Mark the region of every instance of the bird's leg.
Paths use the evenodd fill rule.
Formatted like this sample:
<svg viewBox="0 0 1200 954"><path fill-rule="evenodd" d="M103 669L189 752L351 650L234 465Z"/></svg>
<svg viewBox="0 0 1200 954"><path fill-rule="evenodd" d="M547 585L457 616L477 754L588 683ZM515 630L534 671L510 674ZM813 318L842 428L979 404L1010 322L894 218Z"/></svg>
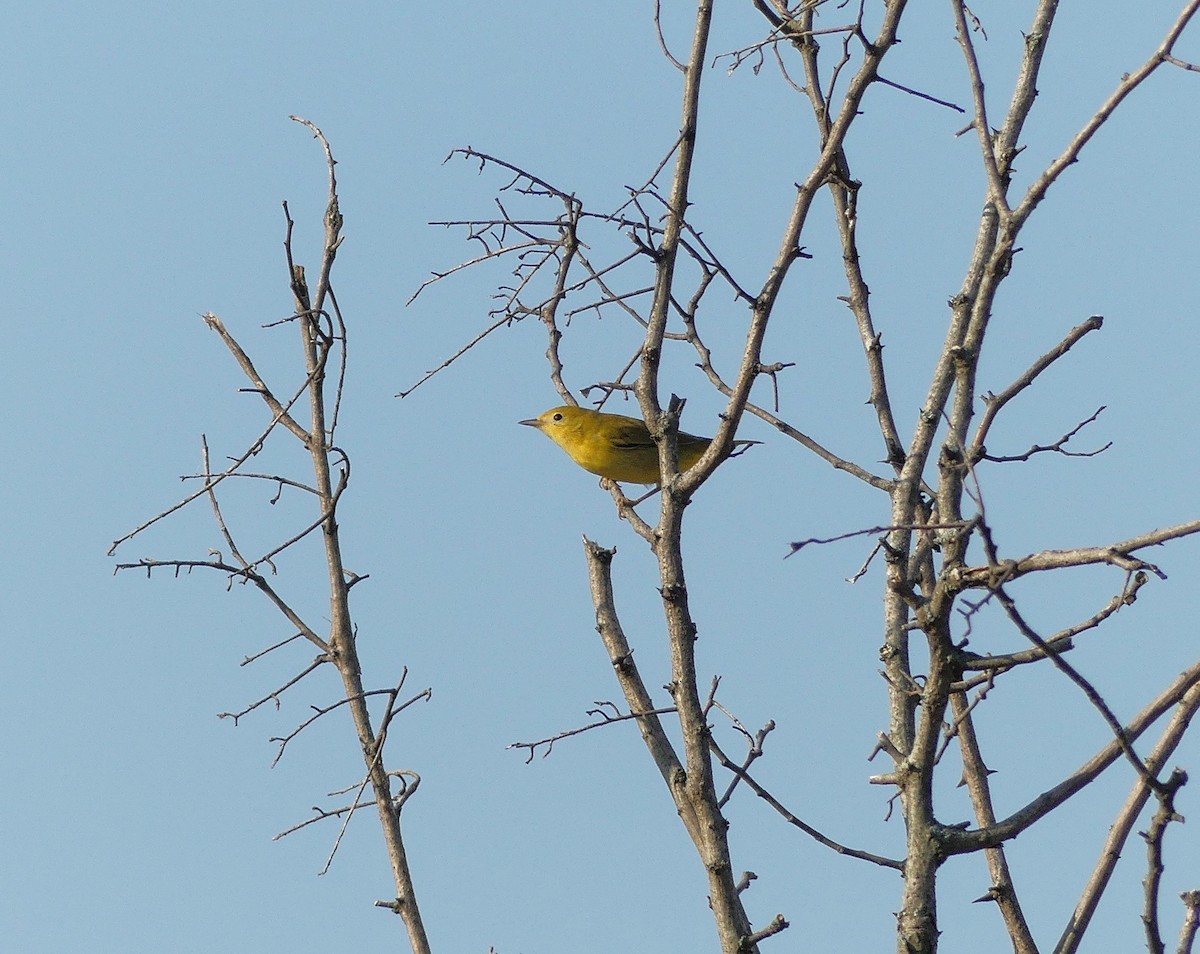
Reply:
<svg viewBox="0 0 1200 954"><path fill-rule="evenodd" d="M633 507L645 501L658 492L661 488L657 485L654 485L651 489L641 496L634 500L628 502L629 506Z"/></svg>
<svg viewBox="0 0 1200 954"><path fill-rule="evenodd" d="M619 508L634 507L648 499L661 489L658 485L654 485L651 489L641 496L632 500L626 497L620 484L606 477L600 477L599 486L608 491L615 491L618 495L616 499Z"/></svg>

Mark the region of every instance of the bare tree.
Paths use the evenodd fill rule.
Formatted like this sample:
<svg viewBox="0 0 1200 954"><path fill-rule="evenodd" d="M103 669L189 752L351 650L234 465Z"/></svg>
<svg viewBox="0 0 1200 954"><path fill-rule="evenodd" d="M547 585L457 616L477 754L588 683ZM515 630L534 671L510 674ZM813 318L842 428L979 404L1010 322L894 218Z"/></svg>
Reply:
<svg viewBox="0 0 1200 954"><path fill-rule="evenodd" d="M479 255L430 279L428 285L485 262L512 263L489 325L412 389L505 326L532 316L545 325L550 380L566 403L633 395L660 453L660 493L643 503L610 484L615 510L654 553L671 673L665 696L657 696L640 672L622 622L611 572L616 550L585 540L585 559L599 634L628 707L601 706L593 723L514 747L547 754L559 740L624 721L635 722L703 867L720 948L727 954L757 952L808 911L782 912L758 926L747 907L752 874L739 874L730 842L727 804L748 791L769 805L784 823L830 850L901 875L896 948L906 954L934 952L938 945L939 871L953 857L975 853L985 858L992 883L984 899L995 903L1015 952L1052 949L1034 938L1006 860L1005 844L1025 831L1047 829L1050 814L1118 765L1131 766L1135 780L1089 881L1065 918L1054 952L1078 951L1118 857L1151 802L1143 911L1147 949L1163 952L1160 893L1164 843L1186 773L1167 767L1200 703L1200 660L1123 720L1069 656L1079 641L1134 603L1143 587L1165 574L1143 552L1200 531L1197 518L1120 540L1009 555L985 506L983 489L995 466L1045 454L1088 456L1072 442L1099 411L1056 440L1007 456L988 450L989 434L1002 411L1084 338L1102 329L1103 318L1079 314L1007 388L980 396L978 380L1000 289L1016 268L1020 235L1039 205L1127 97L1159 69L1197 70L1172 52L1200 4L1188 1L1151 51L1025 189L1016 189L1013 175L1057 13L1054 0L1037 2L1004 115L991 117L977 50L984 24L959 0L948 9L968 73L968 108L902 85L880 73L897 43L907 4L896 0L875 7L751 0L767 31L760 41L719 58L730 70L774 63L811 110L816 158L798 177L776 253L750 281L715 252L693 207L693 172L701 148L701 83L711 61L712 0L698 0L689 51L676 57L660 25L663 54L681 74L680 123L668 154L618 208L592 211L571 187L474 148L455 153L505 179L495 215L436 223L464 229ZM748 729L720 699L720 681L699 671L684 552L686 507L734 450L738 428L749 413L848 477L887 497L889 523L792 543L793 555L849 537L876 540L864 567L883 562L883 664L889 719L875 750L892 764L869 779L901 806L905 854L894 858L821 832L788 807L788 792L768 789L753 771L775 726ZM402 839L400 812L421 781L414 771L387 769L383 754L392 720L429 691L405 695L403 674L383 689L365 688L348 597L362 577L345 569L336 511L349 478L350 457L336 442L348 335L330 280L342 228L331 149L318 129L302 120L322 142L330 173L323 254L314 290L292 258L290 214L285 248L295 313L278 326L299 328L304 373L288 393L270 387L219 317L205 315L264 402L269 421L228 465L213 469L205 442L198 490L113 544L114 549L192 501L208 500L225 547L204 559L137 560L117 569L215 570L232 584L252 584L280 611L296 635L263 653L305 638L319 654L277 690L230 717L240 718L332 663L341 677L341 696L278 741L280 752L313 721L342 706L351 712L365 767L348 800L295 827L376 806L392 866L397 896L378 903L402 916L413 951L429 950ZM881 84L968 113L987 192L960 290L950 302L944 341L934 358L920 413L905 421L894 410L890 378L904 370L887 364L859 248L859 188L849 142L867 96ZM820 196L827 195L844 267L845 302L856 325L884 464L864 463L800 430L780 411L779 380L790 364L765 360L762 343L769 327L786 320L778 305L814 228ZM1110 732L1105 744L1048 788L1002 810L995 803L978 726L994 685L1049 666L1086 697ZM1016 586L1022 579L1087 566L1115 569L1112 598L1067 628L1042 634L1028 621ZM559 352L571 317L585 312L621 314L638 325L640 341L609 379L569 388ZM697 464L680 474L677 438L683 401L661 387L662 361L668 349L687 349L725 405L713 440ZM314 504L307 516L254 556L245 557L218 498L236 481L264 482ZM329 586L329 626L313 625L275 580L276 558L307 540L320 540ZM971 824L949 824L934 808L949 747L957 747L975 815ZM247 466L275 437L292 436L312 459L311 483L291 475L251 472ZM972 626L986 608L998 611L1028 646L1002 655L968 649ZM739 348L730 354L711 346L712 313L729 318L715 291L731 296L744 315ZM1200 911L1200 891L1187 892L1178 951L1191 951ZM824 14L846 18L830 26L817 21ZM307 398L308 424L295 416Z"/></svg>
<svg viewBox="0 0 1200 954"><path fill-rule="evenodd" d="M668 700L656 700L639 671L621 624L610 571L615 551L587 541L585 551L599 631L629 711L607 711L588 730L622 719L635 719L708 877L709 898L723 952L748 952L789 926L782 913L757 931L750 922L730 848L725 803L740 785L769 802L783 819L837 852L902 872L903 891L897 918L899 952L934 952L938 942L938 872L949 857L983 852L993 881L986 899L996 903L1015 952L1038 951L1006 863L1004 844L1037 824L1117 762L1132 765L1137 782L1113 823L1109 842L1054 951L1076 951L1127 837L1150 799L1159 807L1146 836L1150 852L1144 911L1148 950L1161 952L1158 891L1162 841L1185 773L1165 769L1200 701L1200 660L1124 723L1068 656L1076 641L1134 602L1140 589L1162 573L1141 552L1200 531L1196 518L1128 539L1017 555L1004 554L984 504L982 468L1046 453L1088 457L1071 442L1099 411L1058 440L1015 455L992 454L986 442L999 413L1104 320L1084 317L1002 391L979 396L978 374L999 290L1013 271L1020 234L1041 202L1125 99L1161 67L1196 70L1172 51L1200 5L1189 1L1152 50L1022 192L1012 176L1058 10L1053 0L1038 2L1014 76L1011 103L999 118L990 115L977 49L985 25L959 0L948 7L967 70L969 107L960 107L882 77L881 69L896 45L906 2L890 0L879 11L851 5L844 21L822 26L817 14L841 15L846 5L752 0L768 29L761 41L725 56L725 66L761 68L770 57L811 108L818 157L799 178L775 258L750 282L712 251L703 222L690 211L713 4L698 0L690 51L676 58L659 26L663 52L682 75L679 135L657 169L617 209L593 212L572 189L494 155L467 148L456 153L507 178L495 216L433 223L462 228L482 252L474 259L431 277L427 285L484 262L511 260L513 280L501 287L492 322L467 348L501 327L534 315L547 329L550 378L564 401L578 403L564 378L560 347L571 317L585 311L622 313L640 325L644 338L613 379L583 386L581 394L601 408L613 394L632 392L660 452L661 488L653 524L613 485L616 510L654 551L672 671ZM891 720L877 744L893 765L870 780L895 791L907 833L904 858L890 858L835 842L786 809L786 793L768 791L751 773L773 723L752 734L720 705L717 679L707 685L696 666L697 625L691 616L683 548L685 507L733 450L735 435L746 413L760 418L837 469L889 497L892 522L860 533L879 537L871 558L885 562L882 654ZM987 190L962 287L949 303L948 324L919 415L903 423L894 411L884 353L859 252L859 189L848 139L868 92L882 83L968 114ZM817 196L828 194L845 268L845 302L855 320L887 471L882 474L801 432L779 412L777 376L789 366L764 360L763 342L792 269L803 258ZM1031 666L1053 666L1090 701L1111 732L1111 740L1051 788L998 815L975 725L989 689ZM1013 589L1024 576L1099 564L1115 568L1120 580L1108 604L1060 632L1041 634L1025 619ZM712 446L689 471L679 474L676 441L682 400L663 400L659 371L665 348L693 348L698 365L726 402ZM942 753L957 744L976 817L973 825L948 824L936 814L933 797ZM1029 648L999 656L967 650L971 622L986 605L998 606ZM740 355L715 355L708 343L709 313L729 310L713 301L715 289L730 291L745 314ZM745 743L743 755L729 755L714 735L714 722L725 714ZM627 251L603 259L604 233L626 235ZM1190 949L1196 914L1192 893L1180 951ZM1170 715L1158 738L1138 744L1157 718ZM762 383L774 385L774 403L750 400ZM545 751L571 731L519 746ZM678 745L664 725L665 716L678 721ZM795 541L793 553L831 540Z"/></svg>
<svg viewBox="0 0 1200 954"><path fill-rule="evenodd" d="M303 639L316 648L317 655L277 689L238 712L221 714L236 721L295 688L302 680L330 664L340 675L342 698L325 706L313 706L314 714L278 742L277 762L293 739L319 719L345 707L351 715L364 765L363 778L331 796L349 798L347 803L324 809L280 835L286 835L320 820L341 820L334 853L355 811L375 808L395 883L395 898L375 902L401 916L414 953L430 951L399 822L404 803L417 791L421 776L412 770L388 770L384 752L393 719L416 701L429 698L429 688L404 698L407 669L390 688L367 689L364 684L350 604L351 588L367 578L346 568L337 510L350 478L350 455L336 441L347 362L348 330L332 288L331 273L341 241L342 220L332 151L322 132L308 120L291 117L311 130L324 149L330 178L323 247L315 288L309 287L304 266L294 262L292 248L293 221L285 203L287 267L295 314L272 325L298 329L303 375L288 391L277 392L260 374L251 359L217 315L205 314L206 325L218 334L250 383L247 390L260 396L269 416L265 426L228 465L213 470L207 439L202 442L202 471L190 478L200 486L171 507L114 542L108 553L195 501L208 500L225 547L203 559L149 559L117 564L116 571L144 569L149 576L157 569L189 572L198 568L223 573L229 584L253 584L282 615L295 634L245 659L247 664ZM296 510L298 521L262 551L247 557L223 511L219 495L239 481L276 486L273 505L286 495L298 494L312 506ZM319 539L328 583L328 625L316 624L275 578L280 558L311 538ZM291 436L311 459L311 482L288 474L250 472L248 464L278 439ZM308 427L296 419L307 405Z"/></svg>

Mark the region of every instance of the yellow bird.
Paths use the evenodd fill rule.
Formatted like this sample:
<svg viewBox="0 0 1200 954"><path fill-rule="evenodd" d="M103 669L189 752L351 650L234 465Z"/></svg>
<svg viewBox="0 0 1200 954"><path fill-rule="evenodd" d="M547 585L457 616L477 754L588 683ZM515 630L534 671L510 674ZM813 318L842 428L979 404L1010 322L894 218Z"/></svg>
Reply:
<svg viewBox="0 0 1200 954"><path fill-rule="evenodd" d="M614 481L645 484L659 484L660 474L658 449L644 421L636 418L572 406L559 406L546 411L536 418L518 422L538 429L562 448L579 466L592 473ZM677 436L678 460L680 472L688 470L697 462L710 445L711 439L693 435L680 431ZM736 446L759 443L754 441L735 441Z"/></svg>

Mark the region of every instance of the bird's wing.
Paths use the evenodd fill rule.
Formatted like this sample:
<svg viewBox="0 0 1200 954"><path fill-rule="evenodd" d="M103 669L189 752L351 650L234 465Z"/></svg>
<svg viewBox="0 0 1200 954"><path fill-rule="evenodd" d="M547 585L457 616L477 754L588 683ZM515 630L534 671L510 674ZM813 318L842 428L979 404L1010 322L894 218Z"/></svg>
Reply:
<svg viewBox="0 0 1200 954"><path fill-rule="evenodd" d="M609 434L610 442L614 448L626 450L641 449L655 446L643 422L632 419L613 421Z"/></svg>

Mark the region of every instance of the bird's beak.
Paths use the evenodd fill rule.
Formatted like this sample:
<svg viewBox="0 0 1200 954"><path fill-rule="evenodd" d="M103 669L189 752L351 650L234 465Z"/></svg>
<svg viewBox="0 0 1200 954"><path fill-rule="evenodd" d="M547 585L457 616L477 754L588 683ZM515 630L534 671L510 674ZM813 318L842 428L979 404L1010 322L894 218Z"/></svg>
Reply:
<svg viewBox="0 0 1200 954"><path fill-rule="evenodd" d="M530 419L526 420L522 420L517 423L524 425L535 427L540 427L541 423L538 419Z"/></svg>

